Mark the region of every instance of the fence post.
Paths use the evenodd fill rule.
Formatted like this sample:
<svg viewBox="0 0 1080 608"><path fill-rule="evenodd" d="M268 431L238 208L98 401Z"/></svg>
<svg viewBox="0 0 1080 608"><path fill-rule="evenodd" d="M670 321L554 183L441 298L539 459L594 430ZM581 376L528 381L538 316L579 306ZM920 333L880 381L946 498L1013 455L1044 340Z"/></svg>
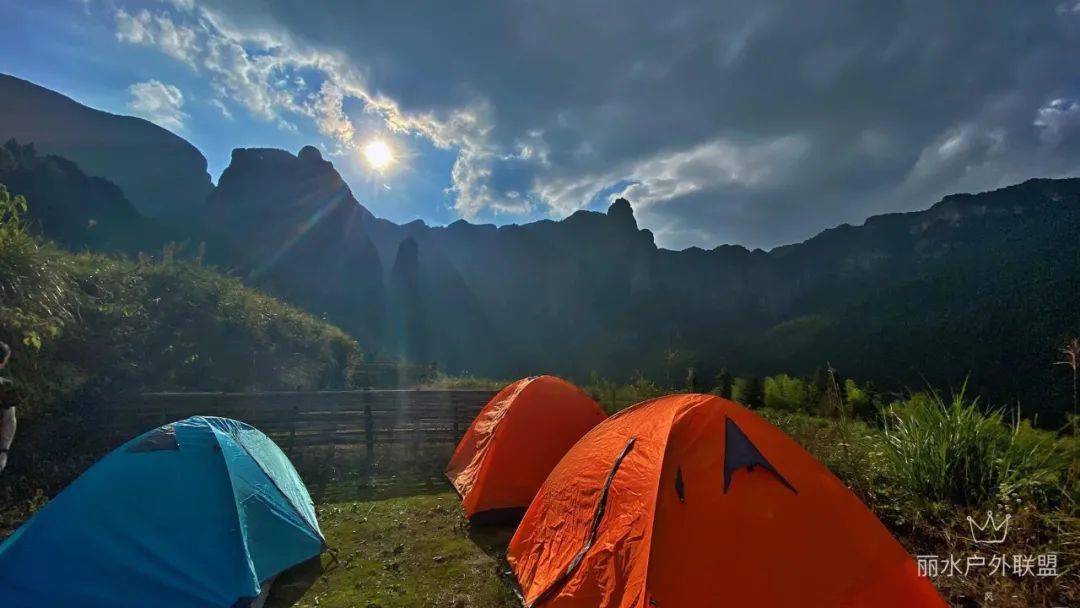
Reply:
<svg viewBox="0 0 1080 608"><path fill-rule="evenodd" d="M300 407L299 399L298 401L294 402L292 409L292 414L290 422L289 439L287 452L288 458L292 459L295 443L296 427L299 415Z"/></svg>
<svg viewBox="0 0 1080 608"><path fill-rule="evenodd" d="M456 443L459 439L460 428L459 425L459 406L457 401L451 396L449 399L450 409L450 413L452 424L452 431L453 433L452 442Z"/></svg>
<svg viewBox="0 0 1080 608"><path fill-rule="evenodd" d="M374 459L375 438L374 433L375 427L370 399L365 393L364 408L364 413L365 419L364 424L365 432L366 452L367 460L370 466Z"/></svg>
<svg viewBox="0 0 1080 608"><path fill-rule="evenodd" d="M331 431L331 455L330 459L333 460L336 455L336 445L338 437L338 432L340 424L341 397L337 396L334 400L331 408L333 424Z"/></svg>

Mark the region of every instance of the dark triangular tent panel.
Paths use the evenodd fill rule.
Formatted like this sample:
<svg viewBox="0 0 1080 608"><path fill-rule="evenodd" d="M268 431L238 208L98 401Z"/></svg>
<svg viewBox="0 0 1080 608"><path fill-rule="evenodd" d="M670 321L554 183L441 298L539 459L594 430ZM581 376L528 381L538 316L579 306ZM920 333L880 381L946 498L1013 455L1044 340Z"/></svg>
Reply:
<svg viewBox="0 0 1080 608"><path fill-rule="evenodd" d="M755 467L759 466L771 472L788 488L797 493L796 489L776 469L761 453L740 428L728 417L725 426L724 475L724 492L727 493L735 472L744 468L751 470Z"/></svg>

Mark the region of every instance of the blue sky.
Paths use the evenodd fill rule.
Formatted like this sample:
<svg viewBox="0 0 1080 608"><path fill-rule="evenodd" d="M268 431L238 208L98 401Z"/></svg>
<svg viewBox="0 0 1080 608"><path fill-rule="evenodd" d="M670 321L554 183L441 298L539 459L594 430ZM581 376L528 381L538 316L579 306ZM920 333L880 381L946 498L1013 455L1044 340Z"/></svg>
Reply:
<svg viewBox="0 0 1080 608"><path fill-rule="evenodd" d="M1080 2L919 2L899 3L760 1L680 1L664 5L633 1L412 3L257 0L46 0L0 3L0 71L31 80L96 108L145 117L185 137L205 153L215 181L235 147L265 146L289 149L316 144L341 172L360 201L378 215L397 221L509 223L563 217L581 208L602 209L617 195L630 198L641 226L652 229L660 246L676 248L734 243L763 248L798 241L839 223L860 223L872 214L925 208L947 193L992 189L1031 178L1080 175ZM364 161L363 148L376 139L388 143L397 160L381 172Z"/></svg>

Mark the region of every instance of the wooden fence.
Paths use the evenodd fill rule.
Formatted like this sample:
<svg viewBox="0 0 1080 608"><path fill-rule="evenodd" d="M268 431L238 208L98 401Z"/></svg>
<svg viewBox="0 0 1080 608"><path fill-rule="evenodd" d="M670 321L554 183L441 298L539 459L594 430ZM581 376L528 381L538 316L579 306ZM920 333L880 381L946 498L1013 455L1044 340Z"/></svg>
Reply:
<svg viewBox="0 0 1080 608"><path fill-rule="evenodd" d="M119 402L108 410L109 426L122 436L129 437L163 424L195 415L212 415L237 419L252 425L270 436L287 452L306 446L323 446L364 445L370 455L377 445L400 443L452 443L458 441L484 404L494 396L495 390L440 390L404 389L400 390L367 390L219 393L147 393Z"/></svg>
<svg viewBox="0 0 1080 608"><path fill-rule="evenodd" d="M398 388L413 387L432 379L438 374L438 367L436 363L426 364L415 364L387 361L366 361L360 366L352 380L354 386L370 389Z"/></svg>

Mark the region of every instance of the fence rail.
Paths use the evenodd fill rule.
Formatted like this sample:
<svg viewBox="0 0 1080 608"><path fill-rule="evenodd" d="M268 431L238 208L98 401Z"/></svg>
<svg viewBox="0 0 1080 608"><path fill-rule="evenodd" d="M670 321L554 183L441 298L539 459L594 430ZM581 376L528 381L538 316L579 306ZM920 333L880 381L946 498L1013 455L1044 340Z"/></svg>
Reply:
<svg viewBox="0 0 1080 608"><path fill-rule="evenodd" d="M170 392L145 393L116 403L108 411L113 429L122 436L131 436L169 422L195 415L212 415L237 419L256 427L271 437L289 452L298 447L328 445L365 445L370 454L377 445L400 443L442 443L457 442L484 404L494 396L495 391L487 390L370 389L364 390L226 393Z"/></svg>

